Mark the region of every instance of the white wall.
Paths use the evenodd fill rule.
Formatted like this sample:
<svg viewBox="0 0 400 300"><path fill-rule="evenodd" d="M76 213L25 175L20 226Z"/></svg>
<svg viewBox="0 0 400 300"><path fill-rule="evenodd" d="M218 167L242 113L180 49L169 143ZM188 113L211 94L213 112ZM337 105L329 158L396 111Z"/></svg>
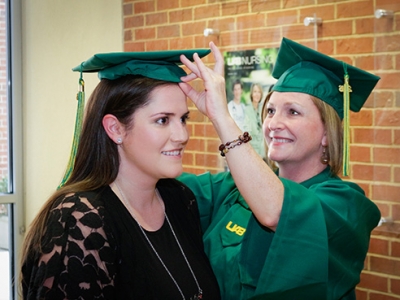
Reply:
<svg viewBox="0 0 400 300"><path fill-rule="evenodd" d="M122 0L22 0L23 88L23 120L24 180L25 221L28 226L41 206L57 187L63 176L68 160L72 141L77 101L75 100L78 87L79 74L70 70L96 53L123 51ZM98 82L97 75L93 74L83 74L86 85L86 101L93 89Z"/></svg>

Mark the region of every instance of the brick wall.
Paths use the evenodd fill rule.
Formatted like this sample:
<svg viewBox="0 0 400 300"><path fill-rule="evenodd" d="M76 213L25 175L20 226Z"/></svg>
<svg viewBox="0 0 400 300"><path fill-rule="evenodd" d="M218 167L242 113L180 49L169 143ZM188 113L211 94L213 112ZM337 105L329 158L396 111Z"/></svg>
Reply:
<svg viewBox="0 0 400 300"><path fill-rule="evenodd" d="M374 230L361 281L357 289L357 299L400 299L400 0L278 0L166 0L143 1L123 0L125 51L142 51L151 50L207 47L211 39L224 51L248 49L278 47L282 37L287 37L315 49L315 37L317 36L317 49L322 52L376 74L382 78L360 113L351 115L351 175L348 179L357 182L379 207L384 217L394 223L387 223ZM220 142L210 123L189 102L191 113L189 125L191 137L184 159L185 171L200 173L206 170L216 172L223 169L224 163L216 152ZM320 26L304 26L303 18L315 16L323 20ZM375 18L374 13L377 8L393 11L393 17ZM204 37L203 32L205 28L220 29L220 35ZM205 61L212 63L211 57Z"/></svg>

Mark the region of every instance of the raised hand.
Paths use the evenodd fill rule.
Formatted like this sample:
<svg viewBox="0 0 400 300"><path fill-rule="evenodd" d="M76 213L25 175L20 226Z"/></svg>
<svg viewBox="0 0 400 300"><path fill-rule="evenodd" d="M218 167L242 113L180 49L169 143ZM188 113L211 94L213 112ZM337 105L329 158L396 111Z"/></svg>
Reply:
<svg viewBox="0 0 400 300"><path fill-rule="evenodd" d="M194 62L191 62L188 58L181 54L181 62L192 72L189 74L181 78L183 82L179 84L182 90L195 104L197 108L213 122L218 118L225 117L229 117L229 113L227 107L224 73L224 65L223 56L215 44L211 41L210 47L215 60L215 65L213 70L205 66L205 65L196 52L193 56ZM204 89L203 91L196 91L187 83L197 78L203 79Z"/></svg>

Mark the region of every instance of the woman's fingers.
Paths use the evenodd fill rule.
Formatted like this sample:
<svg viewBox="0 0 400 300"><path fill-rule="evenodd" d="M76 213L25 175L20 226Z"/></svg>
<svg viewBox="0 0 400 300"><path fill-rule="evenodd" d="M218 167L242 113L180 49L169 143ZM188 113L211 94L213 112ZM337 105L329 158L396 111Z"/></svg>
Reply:
<svg viewBox="0 0 400 300"><path fill-rule="evenodd" d="M212 42L210 42L210 47L214 57L215 62L214 71L219 74L223 76L224 76L224 60L222 55L220 51L216 45Z"/></svg>

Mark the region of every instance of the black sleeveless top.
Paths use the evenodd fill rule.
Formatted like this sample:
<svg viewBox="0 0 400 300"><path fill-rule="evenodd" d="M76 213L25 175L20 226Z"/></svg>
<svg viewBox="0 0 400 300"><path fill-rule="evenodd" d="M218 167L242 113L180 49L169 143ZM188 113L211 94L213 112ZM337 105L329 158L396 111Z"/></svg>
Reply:
<svg viewBox="0 0 400 300"><path fill-rule="evenodd" d="M57 201L53 206L47 226L47 230L43 242L45 256L33 255L23 266L23 291L24 299L171 299L183 299L180 292L144 236L138 225L123 204L108 186L95 191L69 195ZM165 204L166 212L179 242L203 292L203 299L220 299L219 287L203 249L197 204L191 191L181 183L173 179L163 179L158 182L157 187ZM187 300L198 294L198 288L168 224L165 220L163 226L155 232L145 232Z"/></svg>

